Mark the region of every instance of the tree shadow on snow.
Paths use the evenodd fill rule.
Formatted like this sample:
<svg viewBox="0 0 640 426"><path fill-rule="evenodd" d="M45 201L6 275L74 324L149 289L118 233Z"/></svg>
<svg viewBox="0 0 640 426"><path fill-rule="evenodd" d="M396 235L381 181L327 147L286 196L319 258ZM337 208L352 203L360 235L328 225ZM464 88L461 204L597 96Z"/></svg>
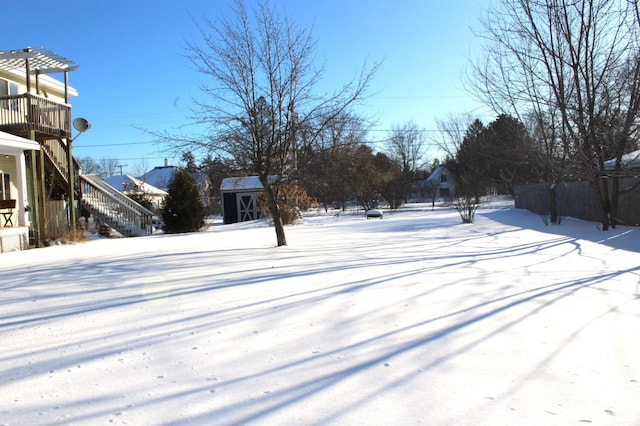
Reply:
<svg viewBox="0 0 640 426"><path fill-rule="evenodd" d="M493 221L512 226L520 227L537 231L606 245L615 249L631 251L640 253L640 227L625 226L619 225L606 231L601 231L601 224L594 222L589 222L569 217L561 217L561 223L556 225L552 224L546 225L542 217L523 209L508 208L492 210L478 211L477 216L485 217Z"/></svg>

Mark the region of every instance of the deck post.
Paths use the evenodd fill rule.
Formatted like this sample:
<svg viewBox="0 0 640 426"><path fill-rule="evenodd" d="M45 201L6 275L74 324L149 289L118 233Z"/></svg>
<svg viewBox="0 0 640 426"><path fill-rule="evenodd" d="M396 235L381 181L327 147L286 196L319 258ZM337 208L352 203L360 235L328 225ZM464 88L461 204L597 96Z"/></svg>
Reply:
<svg viewBox="0 0 640 426"><path fill-rule="evenodd" d="M73 158L72 151L72 139L67 139L67 159L68 163L67 167L68 173L68 180L69 192L68 196L69 220L69 227L71 232L74 232L76 228L76 220L75 197L75 174Z"/></svg>

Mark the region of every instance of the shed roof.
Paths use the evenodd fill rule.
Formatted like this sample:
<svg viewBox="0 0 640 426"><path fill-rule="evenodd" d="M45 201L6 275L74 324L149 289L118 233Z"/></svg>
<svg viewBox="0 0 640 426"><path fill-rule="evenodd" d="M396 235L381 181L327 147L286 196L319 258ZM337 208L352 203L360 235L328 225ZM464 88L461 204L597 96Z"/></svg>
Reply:
<svg viewBox="0 0 640 426"><path fill-rule="evenodd" d="M264 189L262 184L257 176L246 176L244 177L232 177L223 179L220 188L221 191L241 191L260 190Z"/></svg>

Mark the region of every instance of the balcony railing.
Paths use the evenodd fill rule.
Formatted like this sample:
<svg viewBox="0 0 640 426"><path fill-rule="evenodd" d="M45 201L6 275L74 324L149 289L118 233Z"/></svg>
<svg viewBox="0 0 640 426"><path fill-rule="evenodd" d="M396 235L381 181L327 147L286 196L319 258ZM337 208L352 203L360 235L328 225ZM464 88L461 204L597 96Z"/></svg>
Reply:
<svg viewBox="0 0 640 426"><path fill-rule="evenodd" d="M37 140L45 138L71 138L71 110L70 105L53 101L41 96L29 93L18 95L0 96L0 130L28 138L29 131L35 131Z"/></svg>

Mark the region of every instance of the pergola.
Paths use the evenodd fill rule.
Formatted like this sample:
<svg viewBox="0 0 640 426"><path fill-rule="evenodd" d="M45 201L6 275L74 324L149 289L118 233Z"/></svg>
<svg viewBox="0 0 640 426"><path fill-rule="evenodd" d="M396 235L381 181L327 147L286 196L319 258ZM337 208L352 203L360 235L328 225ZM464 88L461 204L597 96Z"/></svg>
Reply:
<svg viewBox="0 0 640 426"><path fill-rule="evenodd" d="M68 73L76 70L79 66L74 62L42 47L29 47L19 50L0 50L0 69L8 71L14 69L25 68L27 92L31 92L31 75L35 75L35 79L36 93L39 93L39 75L58 73L64 73L65 103L69 102L68 87Z"/></svg>

